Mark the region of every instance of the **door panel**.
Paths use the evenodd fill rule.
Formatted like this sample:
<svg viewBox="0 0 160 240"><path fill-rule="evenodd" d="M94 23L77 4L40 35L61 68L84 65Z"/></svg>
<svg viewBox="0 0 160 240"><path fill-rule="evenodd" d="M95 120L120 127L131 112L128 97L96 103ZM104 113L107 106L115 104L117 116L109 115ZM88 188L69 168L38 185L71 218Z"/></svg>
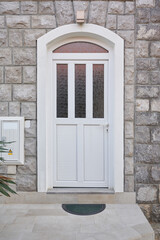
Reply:
<svg viewBox="0 0 160 240"><path fill-rule="evenodd" d="M107 136L108 134L104 126L108 123L107 108L107 61L64 60L66 61L53 61L53 80L54 92L56 92L54 110L53 127L55 136L54 141L54 178L53 185L56 187L107 187Z"/></svg>
<svg viewBox="0 0 160 240"><path fill-rule="evenodd" d="M84 180L87 181L104 181L104 172L105 168L104 157L104 133L103 126L96 126L92 125L94 126L84 126Z"/></svg>
<svg viewBox="0 0 160 240"><path fill-rule="evenodd" d="M57 180L60 181L76 181L77 179L77 143L76 145L77 138L77 134L76 125L57 125L57 150L56 148L57 156Z"/></svg>

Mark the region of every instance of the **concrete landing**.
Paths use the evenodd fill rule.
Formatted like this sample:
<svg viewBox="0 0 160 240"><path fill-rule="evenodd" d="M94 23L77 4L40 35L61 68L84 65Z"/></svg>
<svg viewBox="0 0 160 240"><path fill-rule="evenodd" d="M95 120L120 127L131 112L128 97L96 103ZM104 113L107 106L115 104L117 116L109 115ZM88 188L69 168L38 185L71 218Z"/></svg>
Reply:
<svg viewBox="0 0 160 240"><path fill-rule="evenodd" d="M90 216L78 216L67 213L62 209L60 204L0 204L0 240L42 240L40 239L47 240L154 240L154 233L139 207L135 204L107 204L105 210L98 214Z"/></svg>

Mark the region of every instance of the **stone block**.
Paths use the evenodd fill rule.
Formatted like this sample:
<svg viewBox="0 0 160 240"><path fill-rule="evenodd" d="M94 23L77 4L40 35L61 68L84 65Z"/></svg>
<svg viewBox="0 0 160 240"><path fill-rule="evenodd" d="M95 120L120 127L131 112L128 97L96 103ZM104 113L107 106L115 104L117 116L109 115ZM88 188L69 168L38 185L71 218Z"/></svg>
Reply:
<svg viewBox="0 0 160 240"><path fill-rule="evenodd" d="M23 69L23 83L36 83L36 76L37 78L36 73L36 67L34 66L24 66Z"/></svg>
<svg viewBox="0 0 160 240"><path fill-rule="evenodd" d="M151 131L151 136L152 142L160 142L160 127L154 127Z"/></svg>
<svg viewBox="0 0 160 240"><path fill-rule="evenodd" d="M125 138L133 138L134 136L134 131L133 122L129 121L125 121Z"/></svg>
<svg viewBox="0 0 160 240"><path fill-rule="evenodd" d="M18 0L17 2L13 1L15 2L9 1L11 2L5 1L1 2L0 3L0 14L8 14L6 15L11 14L19 14L20 12L19 4Z"/></svg>
<svg viewBox="0 0 160 240"><path fill-rule="evenodd" d="M149 100L147 99L136 99L136 111L143 112L149 111Z"/></svg>
<svg viewBox="0 0 160 240"><path fill-rule="evenodd" d="M137 39L142 40L159 40L160 38L160 27L159 25L155 25L151 24L153 25L137 25Z"/></svg>
<svg viewBox="0 0 160 240"><path fill-rule="evenodd" d="M147 41L136 41L135 49L136 57L143 58L144 57L148 57L149 53L149 42Z"/></svg>
<svg viewBox="0 0 160 240"><path fill-rule="evenodd" d="M126 1L125 6L125 14L134 14L135 13L135 9L134 2L132 2Z"/></svg>
<svg viewBox="0 0 160 240"><path fill-rule="evenodd" d="M125 69L125 84L134 84L134 67L132 66L126 66Z"/></svg>
<svg viewBox="0 0 160 240"><path fill-rule="evenodd" d="M134 103L125 103L125 120L133 120L134 118Z"/></svg>
<svg viewBox="0 0 160 240"><path fill-rule="evenodd" d="M21 116L25 117L25 119L36 119L36 103L31 103L27 102L29 103L21 103Z"/></svg>
<svg viewBox="0 0 160 240"><path fill-rule="evenodd" d="M136 21L137 25L138 23L143 24L151 22L150 21L150 9L144 9L146 8L142 9L144 8L140 9L137 9L136 14Z"/></svg>
<svg viewBox="0 0 160 240"><path fill-rule="evenodd" d="M55 16L53 15L38 15L36 16L32 16L32 28L52 28L52 29L56 27L56 23Z"/></svg>
<svg viewBox="0 0 160 240"><path fill-rule="evenodd" d="M16 173L16 166L13 166L9 165L7 169L7 174L11 175L15 175Z"/></svg>
<svg viewBox="0 0 160 240"><path fill-rule="evenodd" d="M157 8L151 10L151 22L156 23L160 23L160 9L155 9Z"/></svg>
<svg viewBox="0 0 160 240"><path fill-rule="evenodd" d="M54 4L53 1L40 1L39 4L39 14L55 14Z"/></svg>
<svg viewBox="0 0 160 240"><path fill-rule="evenodd" d="M142 84L146 85L144 84L149 84L149 73L145 71L139 71L138 73L137 71L136 79L136 83L139 84L144 85Z"/></svg>
<svg viewBox="0 0 160 240"><path fill-rule="evenodd" d="M0 50L0 65L8 65L12 63L11 54L11 49L7 48L4 48Z"/></svg>
<svg viewBox="0 0 160 240"><path fill-rule="evenodd" d="M136 118L136 125L157 125L159 124L160 116L160 115L156 113L144 112L146 113L140 112L142 113L138 112L137 111Z"/></svg>
<svg viewBox="0 0 160 240"><path fill-rule="evenodd" d="M134 166L133 157L125 157L125 174L130 174L130 175L134 173Z"/></svg>
<svg viewBox="0 0 160 240"><path fill-rule="evenodd" d="M131 139L125 139L125 157L132 157L133 155L133 140Z"/></svg>
<svg viewBox="0 0 160 240"><path fill-rule="evenodd" d="M35 1L21 1L21 13L24 14L37 14L37 2Z"/></svg>
<svg viewBox="0 0 160 240"><path fill-rule="evenodd" d="M160 148L158 144L135 144L135 161L141 163L159 163L160 159Z"/></svg>
<svg viewBox="0 0 160 240"><path fill-rule="evenodd" d="M37 126L36 121L32 120L31 122L30 120L30 127L29 128L25 128L25 137L36 137L36 132L37 134L36 128Z"/></svg>
<svg viewBox="0 0 160 240"><path fill-rule="evenodd" d="M4 28L5 27L5 23L4 16L0 16L0 28Z"/></svg>
<svg viewBox="0 0 160 240"><path fill-rule="evenodd" d="M8 41L7 30L5 29L0 29L0 47L6 47L8 45Z"/></svg>
<svg viewBox="0 0 160 240"><path fill-rule="evenodd" d="M132 85L126 85L125 88L125 101L128 102L133 102L134 100L134 86Z"/></svg>
<svg viewBox="0 0 160 240"><path fill-rule="evenodd" d="M134 49L125 49L125 66L133 66L134 64Z"/></svg>
<svg viewBox="0 0 160 240"><path fill-rule="evenodd" d="M107 18L107 25L106 25L108 29L115 30L116 28L116 17L117 19L116 15L109 15L108 13Z"/></svg>
<svg viewBox="0 0 160 240"><path fill-rule="evenodd" d="M153 86L138 86L136 89L136 94L137 98L157 98L159 95L159 87L155 86L151 87Z"/></svg>
<svg viewBox="0 0 160 240"><path fill-rule="evenodd" d="M3 67L0 67L0 83L3 83Z"/></svg>
<svg viewBox="0 0 160 240"><path fill-rule="evenodd" d="M0 170L0 174L7 174L7 171L8 167L6 165L2 164L1 163Z"/></svg>
<svg viewBox="0 0 160 240"><path fill-rule="evenodd" d="M98 25L105 26L106 22L106 17L107 3L108 5L107 1L91 1L90 8L89 19L89 23L96 24Z"/></svg>
<svg viewBox="0 0 160 240"><path fill-rule="evenodd" d="M149 183L150 181L150 170L149 166L143 165L141 166L136 166L135 169L135 179L136 183Z"/></svg>
<svg viewBox="0 0 160 240"><path fill-rule="evenodd" d="M151 177L153 182L156 183L160 183L160 166L158 165L154 165L156 166L152 166L151 169Z"/></svg>
<svg viewBox="0 0 160 240"><path fill-rule="evenodd" d="M20 103L18 102L9 102L9 116L20 116Z"/></svg>
<svg viewBox="0 0 160 240"><path fill-rule="evenodd" d="M11 101L11 85L5 84L0 84L0 101L3 101L1 102L6 101Z"/></svg>
<svg viewBox="0 0 160 240"><path fill-rule="evenodd" d="M119 31L117 31L117 34L122 37L125 41L125 45L126 49L128 47L134 47L134 31L132 30L128 31L130 30L127 31L123 30Z"/></svg>
<svg viewBox="0 0 160 240"><path fill-rule="evenodd" d="M0 116L8 116L8 103L6 102L1 102L0 105ZM0 166L0 168L1 168L1 167Z"/></svg>
<svg viewBox="0 0 160 240"><path fill-rule="evenodd" d="M36 49L34 48L14 48L13 53L13 63L17 65L36 65Z"/></svg>
<svg viewBox="0 0 160 240"><path fill-rule="evenodd" d="M36 161L36 157L28 156L29 157L25 157L25 161L23 166L18 166L17 169L17 173L20 174L26 175L27 174L36 174L36 164L37 166Z"/></svg>
<svg viewBox="0 0 160 240"><path fill-rule="evenodd" d="M151 100L151 111L155 111L160 112L160 99L155 99Z"/></svg>
<svg viewBox="0 0 160 240"><path fill-rule="evenodd" d="M136 7L145 8L153 8L155 5L155 0L136 0Z"/></svg>
<svg viewBox="0 0 160 240"><path fill-rule="evenodd" d="M140 203L156 203L157 201L158 195L157 197L158 193L158 189L156 185L139 185L137 188L137 202Z"/></svg>
<svg viewBox="0 0 160 240"><path fill-rule="evenodd" d="M15 29L13 30L9 30L9 46L14 47L21 47L23 44L23 30L19 29Z"/></svg>
<svg viewBox="0 0 160 240"><path fill-rule="evenodd" d="M156 222L159 223L160 221L160 204L153 204L151 207L151 220L152 222Z"/></svg>
<svg viewBox="0 0 160 240"><path fill-rule="evenodd" d="M150 56L152 57L156 57L160 58L160 42L151 42L150 49Z"/></svg>
<svg viewBox="0 0 160 240"><path fill-rule="evenodd" d="M36 156L36 138L25 138L25 142L24 146L25 150L25 155L28 156Z"/></svg>
<svg viewBox="0 0 160 240"><path fill-rule="evenodd" d="M29 175L17 174L16 183L17 187L17 191L36 191L37 187L36 185L37 185L36 175Z"/></svg>
<svg viewBox="0 0 160 240"><path fill-rule="evenodd" d="M18 85L14 85L13 88L13 100L20 101L36 101L36 87L35 85L25 84L16 84Z"/></svg>
<svg viewBox="0 0 160 240"><path fill-rule="evenodd" d="M118 1L109 1L108 9L108 13L115 14L124 14L124 2Z"/></svg>
<svg viewBox="0 0 160 240"><path fill-rule="evenodd" d="M150 141L150 131L149 127L145 126L136 126L135 131L135 142L140 143L149 143Z"/></svg>
<svg viewBox="0 0 160 240"><path fill-rule="evenodd" d="M149 204L139 204L140 207L147 219L150 220L151 216L151 205Z"/></svg>
<svg viewBox="0 0 160 240"><path fill-rule="evenodd" d="M89 11L89 2L87 1L82 1L74 0L73 3L75 15L75 19L76 19L76 15L77 11L84 11L85 22L86 22L88 17Z"/></svg>
<svg viewBox="0 0 160 240"><path fill-rule="evenodd" d="M136 59L136 66L137 70L143 70L147 71L156 70L160 67L158 65L158 61L157 59L141 58L140 59Z"/></svg>
<svg viewBox="0 0 160 240"><path fill-rule="evenodd" d="M118 29L126 30L130 30L134 29L134 15L124 15L122 16L118 16Z"/></svg>
<svg viewBox="0 0 160 240"><path fill-rule="evenodd" d="M74 23L74 15L72 3L70 0L68 1L61 1L57 0L55 1L56 13L56 17L58 25L59 26L67 24Z"/></svg>
<svg viewBox="0 0 160 240"><path fill-rule="evenodd" d="M36 40L40 37L46 33L47 32L43 29L32 29L28 30L28 29L24 31L24 46L36 46Z"/></svg>
<svg viewBox="0 0 160 240"><path fill-rule="evenodd" d="M134 192L134 176L125 176L125 192Z"/></svg>
<svg viewBox="0 0 160 240"><path fill-rule="evenodd" d="M157 72L151 72L150 74L150 78L151 84L158 84L159 86L160 82L160 71L155 71Z"/></svg>
<svg viewBox="0 0 160 240"><path fill-rule="evenodd" d="M8 28L29 28L30 26L30 16L6 16L6 23Z"/></svg>
<svg viewBox="0 0 160 240"><path fill-rule="evenodd" d="M14 67L5 67L5 83L21 83L21 77L22 79L21 74L22 74L21 71L21 67L17 66L12 66Z"/></svg>

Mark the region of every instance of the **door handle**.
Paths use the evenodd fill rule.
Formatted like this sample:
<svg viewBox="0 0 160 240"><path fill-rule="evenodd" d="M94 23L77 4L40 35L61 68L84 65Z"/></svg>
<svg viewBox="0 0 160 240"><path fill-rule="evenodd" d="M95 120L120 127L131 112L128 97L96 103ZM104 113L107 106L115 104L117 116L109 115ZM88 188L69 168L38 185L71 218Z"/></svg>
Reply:
<svg viewBox="0 0 160 240"><path fill-rule="evenodd" d="M100 126L103 126L107 132L109 129L109 123L105 124L100 124Z"/></svg>

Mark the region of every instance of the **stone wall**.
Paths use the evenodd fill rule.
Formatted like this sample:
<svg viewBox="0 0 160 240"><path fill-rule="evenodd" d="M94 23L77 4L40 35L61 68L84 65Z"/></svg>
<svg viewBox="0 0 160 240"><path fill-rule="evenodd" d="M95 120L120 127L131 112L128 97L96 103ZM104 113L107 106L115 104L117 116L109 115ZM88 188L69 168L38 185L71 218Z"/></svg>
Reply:
<svg viewBox="0 0 160 240"><path fill-rule="evenodd" d="M135 116L135 187L137 194L137 202L140 203L147 217L152 221L160 221L159 189L160 179L160 106L160 1L149 0L151 1L137 0L136 17L136 50L135 54L136 58L136 71L135 94L136 101Z"/></svg>
<svg viewBox="0 0 160 240"><path fill-rule="evenodd" d="M119 34L125 41L125 117L125 144L125 191L131 192L137 190L137 199L149 219L156 220L160 217L158 214L159 209L158 200L160 177L160 129L159 125L160 119L160 97L159 93L160 75L159 69L160 49L160 44L158 41L160 38L160 0L115 1L74 1L57 1L8 1L0 2L0 116L24 116L26 120L31 120L31 129L25 129L25 164L16 168L13 166L0 166L0 173L6 174L10 174L16 178L17 186L17 191L36 191L36 117L36 39L43 35L52 29L65 24L75 23L76 14L77 10L85 10L85 22L101 25Z"/></svg>

